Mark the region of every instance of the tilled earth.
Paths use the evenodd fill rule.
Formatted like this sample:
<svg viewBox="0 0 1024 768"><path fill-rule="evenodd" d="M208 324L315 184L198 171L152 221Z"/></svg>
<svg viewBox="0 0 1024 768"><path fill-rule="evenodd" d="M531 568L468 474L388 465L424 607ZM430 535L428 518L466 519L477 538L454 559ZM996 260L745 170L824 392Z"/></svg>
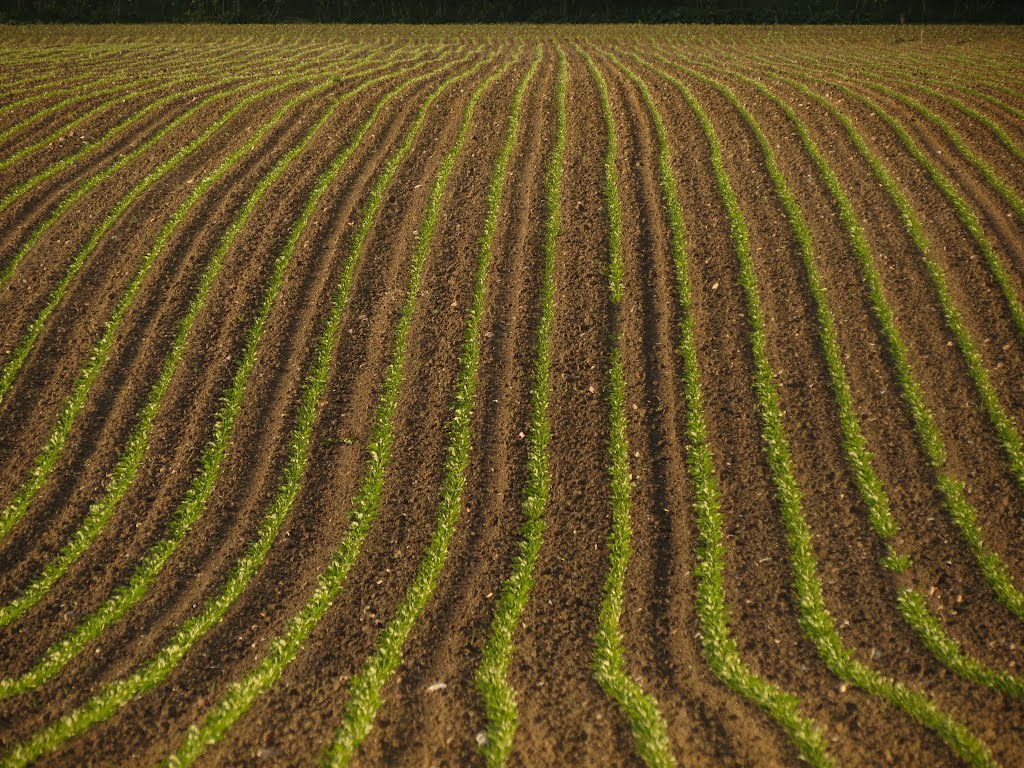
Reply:
<svg viewBox="0 0 1024 768"><path fill-rule="evenodd" d="M1024 764L1024 247L1024 35L1007 28L485 28L4 28L0 37L0 765L140 765L167 759L259 670L264 684L190 755L203 765L316 764L354 716L362 672L390 630L407 620L395 672L383 674L366 733L353 738L355 765L462 765L484 763L496 731L476 678L532 519L543 524L506 670L518 713L508 763L523 765L838 765ZM786 694L823 749L811 756L782 717L722 670L705 595L717 562L733 658L752 679ZM609 625L622 642L625 677L653 703L667 750L647 750L660 736L638 726L636 700L616 698L595 671L596 636ZM457 520L436 581L421 575L455 479ZM468 464L452 471L459 398L471 349ZM702 418L721 517L707 519L693 418ZM607 613L616 556L612 533L617 508L629 527L621 605ZM283 644L337 568L339 550L355 559L290 651ZM772 458L777 439L765 425L777 404L792 486ZM622 506L612 469L615 446L628 448L628 493ZM809 562L825 608L813 614L801 565ZM793 508L811 531L810 551L794 547ZM301 405L319 359L327 375L316 401ZM929 624L907 614L908 595L920 595ZM408 594L426 584L424 607L407 616ZM625 399L614 399L611 370L621 362ZM835 628L842 653L832 653L819 619ZM724 546L705 546L710 519ZM348 545L367 509L365 536Z"/></svg>

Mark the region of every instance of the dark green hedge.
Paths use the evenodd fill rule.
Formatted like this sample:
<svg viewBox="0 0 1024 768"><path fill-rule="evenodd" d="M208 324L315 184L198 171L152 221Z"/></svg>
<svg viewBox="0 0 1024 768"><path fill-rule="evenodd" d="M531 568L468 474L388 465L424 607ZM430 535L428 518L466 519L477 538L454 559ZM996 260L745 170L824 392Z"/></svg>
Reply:
<svg viewBox="0 0 1024 768"><path fill-rule="evenodd" d="M643 0L638 3L617 3L607 0L357 0L0 0L0 20L15 21L116 22L166 22L189 21L245 22L305 21L328 22L639 22L820 23L932 22L1024 22L1024 3L1001 0L784 0L768 3L751 0L690 0L682 2Z"/></svg>

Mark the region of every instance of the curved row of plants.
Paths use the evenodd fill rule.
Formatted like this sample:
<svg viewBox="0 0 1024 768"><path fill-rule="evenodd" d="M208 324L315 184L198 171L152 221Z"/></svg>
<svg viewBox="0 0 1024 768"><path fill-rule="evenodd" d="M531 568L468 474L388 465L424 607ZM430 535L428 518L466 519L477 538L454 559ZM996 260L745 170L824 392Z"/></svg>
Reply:
<svg viewBox="0 0 1024 768"><path fill-rule="evenodd" d="M539 311L530 392L530 414L526 434L525 483L521 508L524 521L509 575L501 585L481 659L474 676L474 682L483 699L487 721L481 750L488 766L493 768L507 764L519 722L516 692L507 679L514 651L514 638L534 584L534 573L543 541L546 507L550 492L551 477L548 450L550 427L548 408L551 373L551 340L555 306L555 288L554 273L557 243L562 221L561 205L567 123L566 98L568 75L565 54L559 51L555 99L555 137L548 156L545 174L546 214L544 221L544 257L539 290Z"/></svg>
<svg viewBox="0 0 1024 768"><path fill-rule="evenodd" d="M678 89L700 123L710 147L710 160L723 202L730 220L733 245L739 260L740 280L750 331L750 341L754 367L753 382L762 428L762 446L776 494L776 499L789 541L799 619L805 634L815 646L823 662L840 679L886 701L936 732L961 759L973 766L988 766L996 764L988 748L978 736L935 703L929 696L885 676L856 658L843 642L833 618L825 605L810 528L803 513L800 489L795 477L787 432L783 422L779 393L768 353L768 341L745 218L727 171L717 133L708 115L685 83L655 65L645 64Z"/></svg>
<svg viewBox="0 0 1024 768"><path fill-rule="evenodd" d="M163 538L154 543L138 563L128 583L116 588L111 596L50 647L30 670L17 677L0 680L0 697L6 697L35 687L54 676L108 627L125 616L131 607L142 598L204 511L213 492L228 450L248 382L257 359L257 349L292 256L289 248L277 257L260 305L246 332L230 385L220 399L222 404L214 418L211 438L204 448L186 494L174 513ZM198 288L181 323L158 380L150 391L150 397L137 414L136 425L107 487L103 499L86 523L97 526L109 519L113 509L131 485L145 459L154 422L178 365L185 352L193 328L232 245L264 194L277 181L339 108L348 100L344 94L333 100L299 142L292 146L257 183L238 211L201 276ZM295 103L289 101L267 127L286 116ZM89 530L94 539L98 531Z"/></svg>
<svg viewBox="0 0 1024 768"><path fill-rule="evenodd" d="M88 514L61 550L15 598L0 608L0 626L4 626L23 614L42 598L88 548L104 529L116 506L133 483L149 449L150 437L165 394L186 352L191 330L220 269L221 259L214 259L199 282L201 287L182 322L156 382L151 386L149 398L138 414L136 424L118 461L105 483L103 497L89 506ZM93 347L85 365L79 373L48 446L64 446L69 438L77 416L85 405L92 387L109 360L122 322L142 289L148 272L176 231L200 202L206 199L210 190L259 145L272 129L288 118L290 111L282 110L257 130L244 145L227 156L220 165L193 187L189 196L172 215L145 256L136 274L103 327L102 336ZM403 74L397 69L365 80L345 94L341 101L349 101L363 91L381 82ZM50 463L36 465L49 469Z"/></svg>
<svg viewBox="0 0 1024 768"><path fill-rule="evenodd" d="M394 438L394 419L401 389L411 327L418 305L423 271L449 175L461 150L476 104L490 85L507 70L508 63L490 74L473 90L461 121L460 132L435 177L411 261L405 300L395 329L391 358L385 371L368 446L365 472L355 495L347 532L307 603L288 621L285 631L270 642L270 651L241 680L231 684L222 698L208 712L201 723L190 728L180 748L166 761L171 765L190 765L208 747L220 740L228 730L279 677L299 653L309 635L340 593L378 512ZM402 146L388 159L386 175L379 178L350 253L348 265L320 342L316 373L307 381L320 384L303 392L303 413L310 414L304 438L307 442L312 434L318 397L322 394L329 375L354 266L390 183L404 158L409 154L431 106L446 87L471 75L483 65L479 63L464 72L445 81L424 104ZM293 441L291 455L297 459L289 467L296 477L287 496L289 506L294 502L308 459L308 445L296 452L298 445Z"/></svg>
<svg viewBox="0 0 1024 768"><path fill-rule="evenodd" d="M682 360L687 450L686 461L694 495L693 510L698 534L696 575L697 585L696 613L700 626L702 647L711 670L727 687L759 706L786 731L802 758L814 766L835 766L822 729L802 711L804 706L800 699L757 674L743 659L730 629L730 611L725 592L724 578L726 565L725 520L718 488L717 471L704 407L703 387L693 311L689 247L668 132L660 112L645 82L617 59L613 60L638 89L655 129L659 149L658 176L664 198L671 237L670 245L679 305L679 354Z"/></svg>
<svg viewBox="0 0 1024 768"><path fill-rule="evenodd" d="M848 463L873 530L888 546L881 564L896 575L913 567L910 557L894 549L900 526L890 510L887 491L874 469L868 444L863 435L844 366L835 323L814 258L812 236L793 193L776 163L773 150L755 118L730 89L719 80L688 68L689 75L718 89L742 116L761 147L768 172L794 232L805 267L808 289L816 305L822 349L839 418ZM945 632L939 619L928 609L924 595L910 587L900 588L897 604L906 621L942 664L971 681L1020 698L1024 695L1024 686L1017 676L991 669L966 652ZM844 222L848 220L850 208L841 186L809 132L792 107L755 80L731 70L728 74L757 90L785 114L837 204ZM928 264L930 272L938 277L937 287L943 287L941 270L928 258L920 225L911 208L876 158L870 155L846 117L841 116L856 145L900 209L905 221L915 228L915 240ZM872 294L876 316L891 318L892 314L883 293ZM874 264L862 262L863 268L872 272L869 283L881 285L881 277ZM956 317L947 293L940 292L943 308ZM836 108L822 98L823 104Z"/></svg>
<svg viewBox="0 0 1024 768"><path fill-rule="evenodd" d="M609 539L609 569L605 584L595 640L595 675L604 690L615 700L630 722L638 755L650 766L674 766L675 761L664 720L655 697L646 691L628 671L621 627L626 575L632 551L631 498L633 494L633 477L630 466L626 405L626 374L623 362L625 339L621 323L621 302L625 295L624 268L621 244L621 204L618 191L616 130L606 81L588 53L582 52L586 65L597 86L607 141L604 163L605 179L604 198L609 230L609 296L612 307L613 348L608 378L610 419L609 430L609 457L612 527Z"/></svg>
<svg viewBox="0 0 1024 768"><path fill-rule="evenodd" d="M0 758L7 765L26 765L111 716L125 704L159 685L169 676L192 647L218 624L259 572L296 498L308 458L310 436L320 399L315 391L323 392L356 267L373 222L401 162L407 156L425 120L427 111L446 88L470 75L483 64L479 63L445 78L432 91L420 109L401 146L393 152L376 179L345 265L314 361L314 367L306 381L289 448L289 457L282 482L257 532L215 596L207 600L202 609L174 630L169 642L127 676L104 684L86 703L44 727ZM224 402L213 440L206 446L205 459L182 506L197 515L211 491L227 446L224 426L237 415L244 389L254 365L256 348L279 288L302 233L323 196L376 121L385 103L397 97L410 81L388 92L320 179L274 265L274 273L259 314L246 335L247 344ZM467 55L442 66L442 70L465 62ZM151 555L164 556L163 549L153 548ZM431 73L415 79L427 79Z"/></svg>
<svg viewBox="0 0 1024 768"><path fill-rule="evenodd" d="M936 477L936 482L948 512L969 546L985 578L1003 605L1019 618L1024 619L1024 597L999 554L988 546L974 507L967 496L965 484L947 470L945 440L925 399L923 388L910 366L907 347L898 330L879 278L879 282L869 281L869 293L884 336L889 357L915 430L918 443ZM968 336L959 312L953 305L946 281L929 258L925 263L947 324L965 361L970 376L1009 462L1012 476L1021 485L1022 450L1019 430L1004 409L986 374L975 343ZM820 80L802 72L786 72L778 75L789 82L797 78L836 88L851 98L861 101L880 117L900 138L914 158L923 165L946 195L972 234L994 277L1004 292L1016 323L1020 307L1012 293L1008 277L982 231L976 215L955 189L947 176L940 171L908 134L905 128L867 96L840 83ZM848 201L840 207L840 215L851 237L855 253L863 266L871 262L870 248L863 228ZM920 250L922 242L907 219L909 206L897 203L912 238ZM897 187L883 183L891 197ZM876 160L874 171L877 175L881 167Z"/></svg>

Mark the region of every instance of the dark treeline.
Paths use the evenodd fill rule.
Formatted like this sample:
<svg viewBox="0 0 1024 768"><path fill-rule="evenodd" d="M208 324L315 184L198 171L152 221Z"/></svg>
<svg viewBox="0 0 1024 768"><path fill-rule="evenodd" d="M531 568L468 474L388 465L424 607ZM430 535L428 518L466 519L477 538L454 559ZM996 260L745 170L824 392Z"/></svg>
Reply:
<svg viewBox="0 0 1024 768"><path fill-rule="evenodd" d="M758 0L642 0L636 4L603 0L0 0L0 21L125 22L348 22L352 23L535 22L648 22L814 23L876 23L1009 22L1024 22L1024 4L1005 0L779 0L769 3Z"/></svg>

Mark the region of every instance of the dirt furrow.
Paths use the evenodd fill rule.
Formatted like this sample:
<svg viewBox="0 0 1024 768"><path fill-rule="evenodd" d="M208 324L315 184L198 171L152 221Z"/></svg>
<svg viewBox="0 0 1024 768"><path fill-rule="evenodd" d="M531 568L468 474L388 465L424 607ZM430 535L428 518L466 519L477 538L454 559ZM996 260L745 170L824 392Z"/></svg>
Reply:
<svg viewBox="0 0 1024 768"><path fill-rule="evenodd" d="M781 380L782 404L794 438L793 455L804 498L804 509L813 530L824 532L815 539L822 573L827 604L843 629L842 636L865 663L916 689L923 669L932 672L927 690L942 707L967 723L982 723L975 733L983 734L995 711L1015 711L1019 706L986 690L936 673L937 665L901 618L896 607L899 583L881 564L885 549L870 527L842 446L842 438L830 385L818 349L818 333L800 267L795 265L795 253L790 255L789 275L780 272L786 261L766 255L758 263L766 316L778 342L771 347L777 358L775 366ZM771 130L769 141L779 147L784 167L792 168L792 179L814 178L796 143L783 140L790 127L762 103L754 112L765 131ZM831 206L826 198L818 205L806 204L805 211L825 213L807 217L817 237L826 243L837 236ZM1011 739L1000 745L989 740L989 745L1006 755L1018 748ZM827 296L842 305L844 291L828 284ZM831 244L816 249L819 256L843 252L841 238L836 251ZM847 322L855 328L865 323L863 316L854 314ZM802 293L803 308L794 307L794 288ZM842 328L847 317L839 311L836 322ZM859 357L858 351L844 350L844 356ZM809 196L806 181L801 187L802 195ZM785 238L768 236L768 241Z"/></svg>
<svg viewBox="0 0 1024 768"><path fill-rule="evenodd" d="M139 90L159 85L160 81L153 77L142 76L131 76L126 72L106 76L92 83L89 87L66 94L61 94L50 103L26 105L14 111L12 125L0 132L0 161L8 161L51 135L64 135L88 124L89 120L102 115L123 100L130 98Z"/></svg>
<svg viewBox="0 0 1024 768"><path fill-rule="evenodd" d="M150 148L72 205L45 232L24 256L8 282L0 291L1 311L12 320L0 341L6 362L30 320L37 316L54 286L60 281L73 258L86 244L92 233L119 201L161 164L229 109L232 102L216 99L162 137ZM184 198L187 194L187 181L192 175L216 164L216 158L231 150L225 148L245 136L241 126L269 107L272 111L300 89L300 85L274 91L266 100L245 109L167 176L157 182L126 212L151 240L160 227L157 223L161 200ZM14 236L5 247L4 268L8 265L70 195L74 194L85 182L73 178L62 180L45 194L45 199L54 205L11 229ZM87 178L106 171L112 165L100 161L88 163L93 172ZM108 232L105 241L126 236L120 232ZM22 206L14 206L5 214L16 215ZM83 265L87 276L92 260ZM179 176L188 169L193 169L191 175ZM12 321L24 319L17 325Z"/></svg>
<svg viewBox="0 0 1024 768"><path fill-rule="evenodd" d="M976 586L971 600L981 600L987 617L995 603L979 574L970 575L971 560L956 556L959 549L958 534L949 520L936 491L934 478L925 460L916 449L913 428L903 406L880 339L869 334L864 320L870 316L866 303L862 308L846 305L859 289L853 267L840 259L821 259L821 270L828 279L840 281L830 294L839 318L850 317L849 322L840 322L838 329L857 409L862 415L862 425L897 519L906 527L899 546L906 547L922 572L914 577L915 587L932 594L955 578L955 593L968 595L963 579ZM897 310L901 327L906 316L921 314L926 307L930 313L937 313L920 265L920 254L912 255L913 246L902 233L897 212L881 191L871 193L870 219L879 223L871 229L872 239L881 231L890 235L873 249L886 282L887 295ZM851 161L856 151L842 142L832 122L806 107L806 98L789 93L788 98L805 104L805 114L822 147L835 147L827 153L844 185L863 194L872 184L869 170ZM1006 665L1006 657L992 650L993 632L1010 632L1009 642L1018 635L1005 617L1001 624L989 625L976 636L991 641L988 651L968 645L986 661L1001 669ZM969 609L967 604L955 602L956 595L944 597L938 613L950 619ZM767 119L764 128L783 138L791 130L788 126L774 127ZM808 210L828 210L829 204L825 199ZM838 245L818 250L824 254L837 252ZM896 270L909 270L909 277L893 275ZM943 547L940 553L928 554L928 547ZM942 330L940 319L935 319L936 331ZM945 592L943 588L934 595L937 601ZM773 112L769 107L762 113L770 117Z"/></svg>
<svg viewBox="0 0 1024 768"><path fill-rule="evenodd" d="M861 384L851 375L865 429L880 472L890 490L894 512L906 528L903 540L915 562L916 586L933 594L934 606L971 650L998 669L1007 666L1009 643L1020 640L1020 631L997 606L936 493L934 475L915 443L913 431L884 356L876 352L877 362L866 367ZM977 444L982 438L991 443L990 425L980 419L978 404L958 356L946 353L952 351L920 258L904 234L894 207L873 186L867 169L851 161L856 151L839 138L833 121L807 109L810 126L820 138L820 146L836 146L833 163L848 188L865 190L871 217L879 223L868 230L880 269L886 277L887 294L901 327L909 334L923 324L933 340L907 337L911 352L925 359L913 368L930 389L940 393L929 399L930 408L949 409L946 445L952 459L964 448L963 461L969 461L968 476L978 476ZM850 338L850 367L871 359L854 345L865 329L853 323L840 329ZM1007 497L980 495L985 504L999 503ZM941 240L934 239L933 257L942 260ZM941 354L936 367L929 369L927 361ZM1009 658L1019 666L1022 660L1013 652ZM969 310L973 304L967 299L959 305ZM1003 461L996 452L994 460L997 468ZM953 283L955 270L946 271ZM959 594L967 602L956 602Z"/></svg>
<svg viewBox="0 0 1024 768"><path fill-rule="evenodd" d="M633 550L626 582L628 605L623 621L627 658L642 686L656 696L678 757L683 765L751 764L759 756L790 754L783 735L753 707L740 720L746 706L723 688L708 666L700 647L693 572L696 560L691 510L693 499L683 453L684 418L681 362L677 354L678 330L668 231L662 195L647 170L657 166L657 144L652 125L641 117L647 112L633 85L614 69L607 69L613 108L620 120L619 186L621 191L624 276L624 298L619 312L623 338L622 348L627 380L626 402L631 446ZM745 721L753 713L756 722Z"/></svg>
<svg viewBox="0 0 1024 768"><path fill-rule="evenodd" d="M178 692L171 698L145 697L127 707L122 717L109 725L128 743L147 748L156 759L177 746L184 725L198 721L209 706L211 695L218 698L223 690L217 679L235 679L250 670L250 653L264 656L267 636L281 632L288 617L305 598L336 545L350 496L341 481L355 483L362 473L363 462L352 459L365 437L353 429L368 418L354 408L364 405L372 411L376 381L387 360L379 356L389 348L393 313L404 292L401 280L424 199L421 189L434 162L434 141L443 146L448 129L417 147L408 166L400 172L364 256L367 260L360 270L345 326L350 329L368 325L380 338L344 344L346 369L354 360L348 355L364 353L369 359L351 373L355 378L348 401L333 394L321 421L327 432L318 451L329 455L311 471L301 500L268 561L226 620L197 646L175 675L172 687ZM178 722L178 733L165 731L164 740L153 746L137 728L137 712L152 710L186 716L179 720L161 715L159 719ZM457 89L433 108L440 114L450 113L461 97ZM336 438L336 422L350 422L352 439ZM303 739L292 748L315 750L323 746ZM333 702L328 701L322 727L330 728ZM394 275L394 285L381 286L380 274ZM89 738L104 739L105 726ZM209 658L218 658L218 668L210 669Z"/></svg>
<svg viewBox="0 0 1024 768"><path fill-rule="evenodd" d="M939 126L911 106L873 88L872 84L855 81L853 85L861 92L878 102L899 120L919 142L931 160L957 182L985 222L988 236L999 251L1013 254L1019 253L1024 246L1024 224L1008 202L981 170L964 155ZM980 127L969 132L971 139L964 144L964 148L973 154L1016 199L1018 206L1023 193L1019 182L1021 163L996 142L994 147L982 144L983 152L978 153L974 146L985 139L988 129ZM963 120L946 122L962 143L964 132Z"/></svg>
<svg viewBox="0 0 1024 768"><path fill-rule="evenodd" d="M281 85L285 85L291 82L313 82L338 72L340 68L348 68L362 54L354 53L350 59L334 62L332 70L326 61L321 61L320 66L315 66L311 63L303 65L298 64L299 60L294 61L296 65L282 77L279 70L275 70L266 76L253 81L253 85L264 83L272 84L276 82ZM12 248L24 241L28 235L25 227L38 222L34 221L20 222L21 226L13 231L5 235L12 238L10 241L5 240L5 246ZM217 110L219 105L215 102L209 106L201 102L197 105L191 105L200 109L197 122L201 122L203 115L212 113L219 114ZM316 61L325 59L329 54L322 49L312 60ZM177 135L188 134L189 129L182 127L182 131ZM95 163L95 158L86 166L91 168ZM47 214L51 208L46 208L43 212ZM289 63L287 59L281 63ZM160 144L156 148L160 152ZM58 201L54 201L53 209ZM313 71L307 71L311 66ZM246 81L240 81L244 85ZM129 164L129 168L135 167ZM328 67L322 66L327 63ZM98 191L103 191L104 187Z"/></svg>
<svg viewBox="0 0 1024 768"><path fill-rule="evenodd" d="M220 282L211 296L195 337L221 340L192 351L168 397L165 414L153 436L154 455L124 502L127 518L140 526L130 545L105 537L90 554L94 565L115 560L122 568L109 570L98 584L86 562L77 570L88 586L76 588L73 577L64 583L79 604L92 595L94 601L107 592L161 532L168 513L173 510L191 473L197 446L207 438L218 391L222 390L245 318L251 314L263 281L260 273L271 259L251 259L252 252L277 250L309 184L309 177L323 165L325 151L335 152L348 129L345 125L359 115L355 112L335 127L322 131L320 148L310 147L316 160L307 168L298 169L279 183L282 199L266 201L263 206L278 213L256 218L265 236L231 252L238 262L225 264L224 270L235 279ZM216 583L236 550L218 551L210 545L236 525L244 527L252 496L260 489L245 478L231 479L241 468L279 461L278 451L273 449L288 413L287 403L274 404L273 395L254 387L244 412L255 417L256 425L243 421L240 428L254 433L235 444L225 474L227 499L216 498L176 563L127 623L142 622L151 640L133 651L144 653L161 639L160 627L180 619L211 582ZM122 654L90 660L89 674L109 674L107 666L120 671L135 658ZM283 331L275 327L270 331L270 349L305 348L309 327L296 334L300 339L274 340ZM285 294L285 301L293 305L307 299L287 295L303 288L300 277ZM299 262L306 269L321 270L317 259L308 257ZM192 579L204 557L211 559L198 580ZM376 154L371 151L362 166L372 166ZM267 471L264 485L271 483L276 475ZM266 383L273 376L269 371L257 380ZM114 632L132 634L122 626ZM272 424L260 425L263 416ZM147 608L156 605L155 617ZM51 598L51 607L60 599Z"/></svg>
<svg viewBox="0 0 1024 768"><path fill-rule="evenodd" d="M155 378L177 325L176 320L190 301L196 277L249 188L263 174L313 115L317 105L307 102L291 124L283 121L266 140L263 152L250 156L217 187L213 211L186 219L184 230L156 265L160 280L149 282L158 291L142 294L149 299L140 313L130 312L128 320L143 335L122 334L112 360L94 388L94 396L74 429L76 453L63 457L62 482L45 487L38 501L49 514L28 516L32 523L16 535L29 543L43 529L57 541L67 537L52 515L81 508L97 496L97 490L149 390L144 384ZM53 411L62 405L64 394L56 387L75 376L105 317L135 269L135 263L123 264L125 255L145 253L163 219L154 215L156 200L145 200L151 223L139 227L139 235L125 243L114 234L107 247L96 254L109 271L106 284L93 285L99 277L87 271L83 279L74 285L65 300L85 314L88 303L99 304L101 315L77 324L69 311L58 311L11 394L6 417L19 424L22 435L38 434L37 445L46 440L52 428ZM54 386L46 390L32 390L31 383L42 375L39 368L48 369ZM169 183L181 189L180 195L188 195L189 186L175 173ZM210 170L201 166L177 169L193 178ZM96 472L90 475L86 468L98 452L103 457ZM62 346L71 340L81 352L71 357ZM132 372L133 387L122 387L125 373ZM44 391L49 408L39 408ZM214 158L197 158L197 162L209 165ZM139 343L136 338L148 339L149 345ZM236 274L246 274L240 265ZM27 458L35 458L30 449Z"/></svg>
<svg viewBox="0 0 1024 768"><path fill-rule="evenodd" d="M432 525L445 436L444 425L464 303L458 298L468 277L475 238L473 223L479 219L474 207L458 216L443 205L413 320L401 390L395 414L395 436L378 517L362 546L357 564L329 612L271 690L260 696L234 729L209 753L214 761L245 761L259 754L284 762L313 760L328 746L345 704L346 683L372 651L377 634L402 596ZM322 421L329 423L337 414L346 447L334 450L329 437L323 449L326 463L313 473L303 506L295 515L293 533L279 559L271 563L262 592L254 591L248 610L255 612L271 600L277 614L268 634L275 635L284 630L284 621L305 603L316 580L338 548L356 489L366 471L364 445L377 409L380 381L394 345L395 323L405 301L410 263L440 159L452 146L468 96L494 68L490 63L432 108L446 116L440 131L416 150L382 213L367 251L368 260L351 309L356 334L371 332L363 389L358 398L330 403ZM450 192L483 182L475 176L492 161L484 126L497 123L498 95L489 90L481 101L472 132L449 183ZM294 571L301 551L303 582L283 593L274 583L276 572ZM295 720L281 715L293 710L299 700L308 717ZM248 673L251 663L240 664L235 677ZM411 485L393 482L399 476L415 478ZM256 658L266 655L266 645L259 643ZM380 274L390 275L389 285L381 286ZM315 682L308 670L318 669Z"/></svg>
<svg viewBox="0 0 1024 768"><path fill-rule="evenodd" d="M113 162L105 162L106 158L91 157L83 163L86 174L80 178L72 173L72 179L58 173L58 180L30 193L29 206L16 204L4 214L15 223L5 231L4 249L10 251L4 258L5 278L23 260L14 279L21 279L21 287L43 290L50 282L50 278L29 282L28 276L41 273L44 278L64 262L52 258L39 262L40 247L29 253L23 253L32 244L59 251L74 250L91 227L106 215L107 207L120 198L123 193L187 143L186 137L196 135L195 125L208 125L232 104L217 98L219 92L238 102L240 92L261 94L265 90L270 99L285 98L303 84L322 82L326 75L308 76L299 74L286 77L273 76L251 83L240 81L230 90L223 86L213 90L202 101L186 104L179 117L168 119L149 136L133 130L131 137L140 139L139 143L112 155ZM82 211L84 201L95 205L88 213ZM23 299L17 306L33 306ZM8 301L16 297L0 296ZM27 211L39 212L26 216Z"/></svg>
<svg viewBox="0 0 1024 768"><path fill-rule="evenodd" d="M638 606L632 615L636 628L626 641L633 640L637 656L645 661L649 670L646 678L654 687L667 686L657 697L666 709L675 697L680 725L669 728L674 740L679 738L682 761L747 764L786 760L790 750L784 734L759 711L726 691L708 668L697 639L700 628L695 612L696 594L694 579L696 530L687 518L693 502L685 475L683 399L681 365L675 353L676 319L664 309L675 305L662 202L646 169L654 166L654 138L649 127L633 119L631 132L636 146L632 174L622 174L623 185L634 194L637 220L624 222L624 231L636 228L637 263L632 265L638 305L624 314L630 334L629 351L636 356L635 369L644 371L630 405L634 422L638 502L641 497L649 531L638 526L637 533L646 539L636 547L638 564L634 571ZM621 109L623 116L643 114L642 105L630 90ZM748 709L745 717L728 717L725 712L738 713Z"/></svg>
<svg viewBox="0 0 1024 768"><path fill-rule="evenodd" d="M102 136L122 119L132 116L159 98L176 94L187 95L191 102L194 89L201 92L223 86L227 82L245 82L256 83L268 80L281 71L265 65L266 58L271 52L266 47L235 56L233 60L205 59L189 68L181 68L146 79L137 78L134 87L90 118L71 129L64 131L52 141L13 162L4 160L0 178L12 181L20 180L40 172L52 163L63 160ZM299 54L295 52L280 62L293 72L304 71ZM80 163L73 166L79 171L88 170ZM32 145L27 145L19 153L27 150Z"/></svg>
<svg viewBox="0 0 1024 768"><path fill-rule="evenodd" d="M662 99L670 124L679 127L672 135L675 155L688 163L679 176L696 175L700 191L686 212L703 217L690 225L697 335L705 341L698 352L703 363L708 424L719 466L722 500L729 546L726 590L733 613L732 627L743 656L761 674L799 695L807 712L821 724L838 761L861 762L885 753L889 741L882 735L895 717L882 702L843 684L824 665L799 624L790 551L763 452L752 381L748 323L739 285L739 267L728 236L715 235L712 228L729 226L702 150L689 149L706 144L680 96L651 75L647 77ZM750 230L751 253L756 265L766 260L793 265L792 239L765 172L752 153L758 151L736 114L707 88L693 82L694 95L711 115L726 151L725 162ZM906 717L898 726L904 749L930 760L942 759L944 748L938 738ZM783 285L757 283L764 303L766 290L800 289L793 275L778 275ZM795 362L776 371L781 383L804 371ZM808 324L814 316L787 307L787 320Z"/></svg>
<svg viewBox="0 0 1024 768"><path fill-rule="evenodd" d="M365 764L412 764L432 761L471 764L478 759L476 735L485 729L482 699L473 682L507 563L498 553L513 551L519 532L519 510L523 494L525 446L520 434L529 420L530 363L535 351L536 303L543 248L544 193L543 188L545 148L552 144L553 117L550 100L556 74L556 54L549 46L537 77L523 101L524 120L518 145L511 159L495 237L495 250L483 319L478 405L473 422L474 447L465 495L465 512L450 551L449 562L436 593L408 647L406 669L378 723L362 747L360 761ZM409 722L420 726L410 732ZM440 681L445 688L430 688Z"/></svg>
<svg viewBox="0 0 1024 768"><path fill-rule="evenodd" d="M889 224L868 229L869 237L881 239L873 250L884 262L898 293L892 298L912 356L910 361L930 396L926 404L932 409L945 440L950 471L967 481L969 498L979 510L981 527L988 532L987 541L1009 560L1012 574L1023 574L1013 549L1000 546L1018 521L1019 491L1009 476L1005 458L964 369L964 365L943 322L919 258L904 235L900 219L866 171L854 185L872 219L880 211L889 211ZM958 255L972 246L969 241L958 247L956 216L943 205L941 193L924 177L920 183L907 184L915 210L927 212L924 220L927 237L933 245L931 255L945 270L955 298L985 358L990 376L1000 393L1004 406L1020 425L1020 400L1014 383L1021 377L1021 359L1008 321L1001 311L999 296L977 257L965 259ZM888 158L897 181L913 180L914 161L901 157L895 142L880 145L879 156ZM852 101L843 105L870 145L874 146L878 133L866 126L881 126ZM828 141L822 140L822 147L837 142L841 129L828 122ZM851 148L834 160L834 167L845 168L856 151ZM979 285L992 299L978 302ZM953 532L953 548L959 550L960 533ZM885 238L903 238L892 244ZM948 229L940 226L945 221L951 222ZM881 198L871 204L870 197Z"/></svg>
<svg viewBox="0 0 1024 768"><path fill-rule="evenodd" d="M625 717L598 684L593 673L594 638L607 566L607 542L611 523L608 499L607 444L608 405L605 387L611 352L607 280L607 223L602 196L603 165L590 130L603 123L595 84L581 57L571 55L568 66L566 141L562 181L560 234L556 247L554 274L555 300L551 344L551 388L548 405L551 433L548 451L551 478L550 493L544 510L545 530L530 596L517 631L509 681L518 699L520 728L514 743L512 761L517 764L544 765L560 760L583 764L612 760L617 764L636 762L632 737ZM578 708L573 716L560 704L570 698Z"/></svg>

